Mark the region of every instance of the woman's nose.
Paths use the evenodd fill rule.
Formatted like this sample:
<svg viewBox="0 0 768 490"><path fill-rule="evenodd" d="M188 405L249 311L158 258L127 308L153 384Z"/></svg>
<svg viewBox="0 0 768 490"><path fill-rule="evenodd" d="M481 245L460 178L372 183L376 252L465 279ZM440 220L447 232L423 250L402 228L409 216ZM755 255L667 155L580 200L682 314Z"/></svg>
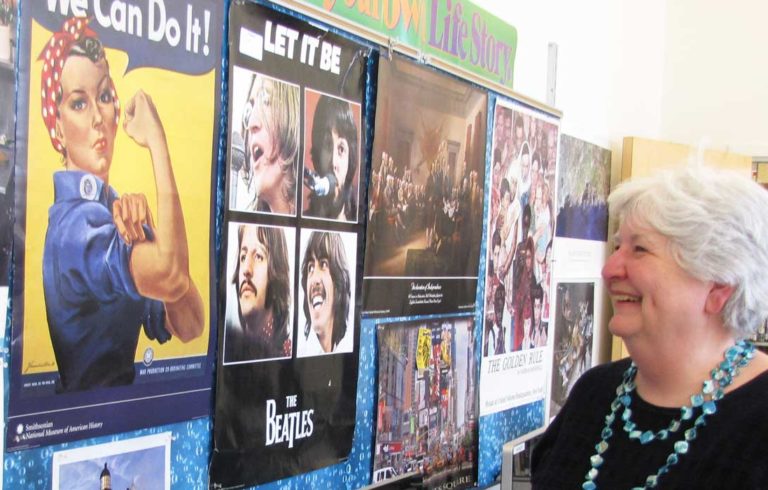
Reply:
<svg viewBox="0 0 768 490"><path fill-rule="evenodd" d="M90 106L94 108L93 113L93 125L94 127L98 126L103 123L105 116L106 115L102 113L107 110L99 104L95 103Z"/></svg>
<svg viewBox="0 0 768 490"><path fill-rule="evenodd" d="M623 250L620 248L616 248L608 258L602 269L602 276L604 280L607 280L624 277L626 273L625 269L624 254Z"/></svg>

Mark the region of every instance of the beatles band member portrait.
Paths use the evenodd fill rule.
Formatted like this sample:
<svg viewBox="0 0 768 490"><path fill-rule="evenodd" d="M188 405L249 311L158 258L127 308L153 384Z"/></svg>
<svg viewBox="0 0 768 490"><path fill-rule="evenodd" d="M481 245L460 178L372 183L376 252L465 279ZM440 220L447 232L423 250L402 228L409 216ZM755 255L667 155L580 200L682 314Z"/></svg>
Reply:
<svg viewBox="0 0 768 490"><path fill-rule="evenodd" d="M303 255L300 275L303 319L300 319L298 334L297 357L305 357L332 353L351 352L353 347L354 325L350 312L355 309L352 294L354 288L349 264L354 264L354 250L349 250L343 236L353 237L355 235L324 231L311 231Z"/></svg>
<svg viewBox="0 0 768 490"><path fill-rule="evenodd" d="M293 229L284 228L252 224L232 223L231 227L236 227L236 241L233 229L229 235L233 240L229 248L230 264L233 256L235 265L228 288L228 298L235 297L236 301L228 300L227 307L224 346L224 364L290 357L292 353L292 290L291 285L292 267L286 235L294 233Z"/></svg>

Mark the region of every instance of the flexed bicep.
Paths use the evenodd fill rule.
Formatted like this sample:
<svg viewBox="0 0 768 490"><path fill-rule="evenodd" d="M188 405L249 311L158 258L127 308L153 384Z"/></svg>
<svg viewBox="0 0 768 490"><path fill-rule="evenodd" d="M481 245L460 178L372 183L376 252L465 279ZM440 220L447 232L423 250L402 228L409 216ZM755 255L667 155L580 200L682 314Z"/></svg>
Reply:
<svg viewBox="0 0 768 490"><path fill-rule="evenodd" d="M157 201L156 227L151 226L155 238L135 243L131 255L131 273L137 289L142 295L163 301L168 312L171 328L181 340L188 340L199 335L203 327L203 302L189 272L189 249L180 196L175 179L166 135L156 106L149 95L139 89L126 106L125 131L137 144L148 149L152 164ZM188 309L180 320L180 313L172 311L176 305ZM142 205L138 202L130 204L136 205L135 212L140 216ZM134 227L133 233L139 234Z"/></svg>

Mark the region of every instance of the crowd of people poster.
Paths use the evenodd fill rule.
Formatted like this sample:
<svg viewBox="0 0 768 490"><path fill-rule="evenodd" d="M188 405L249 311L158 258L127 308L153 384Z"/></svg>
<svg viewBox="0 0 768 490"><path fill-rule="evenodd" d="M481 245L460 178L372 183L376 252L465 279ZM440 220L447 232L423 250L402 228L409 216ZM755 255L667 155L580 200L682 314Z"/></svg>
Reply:
<svg viewBox="0 0 768 490"><path fill-rule="evenodd" d="M548 380L546 356L549 343L550 296L554 226L553 208L559 124L556 119L499 99L494 112L491 189L488 224L483 341L483 361L481 369L480 413L486 415L544 399Z"/></svg>
<svg viewBox="0 0 768 490"><path fill-rule="evenodd" d="M15 221L20 233L16 236L11 350L8 449L21 449L205 416L210 413L215 302L211 301L213 197L222 39L217 34L223 13L218 2L200 0L154 4L178 30L191 33L188 39L161 36L148 21L148 5L134 6L130 18L117 19L102 13L117 10L123 2L102 2L98 6L69 2L27 2L21 10L19 47Z"/></svg>
<svg viewBox="0 0 768 490"><path fill-rule="evenodd" d="M369 222L367 232L364 289L364 315L394 316L474 310L481 239L485 156L487 94L471 85L400 56L395 56L390 60L381 56L379 63L376 115L369 197Z"/></svg>
<svg viewBox="0 0 768 490"><path fill-rule="evenodd" d="M435 320L382 324L378 325L378 394L374 459L374 483L409 473L422 474L423 488L434 489L451 488L456 489L473 487L476 482L477 448L477 421L475 345L476 333L474 322L471 317L454 317Z"/></svg>
<svg viewBox="0 0 768 490"><path fill-rule="evenodd" d="M214 426L214 447L210 469L211 486L221 488L255 485L303 473L342 461L351 451L355 422L359 333L360 261L364 221L359 219L360 183L364 142L362 130L364 84L368 51L352 41L256 3L232 2L229 17L230 75L225 227L222 251L221 301L225 306L219 325L220 336Z"/></svg>

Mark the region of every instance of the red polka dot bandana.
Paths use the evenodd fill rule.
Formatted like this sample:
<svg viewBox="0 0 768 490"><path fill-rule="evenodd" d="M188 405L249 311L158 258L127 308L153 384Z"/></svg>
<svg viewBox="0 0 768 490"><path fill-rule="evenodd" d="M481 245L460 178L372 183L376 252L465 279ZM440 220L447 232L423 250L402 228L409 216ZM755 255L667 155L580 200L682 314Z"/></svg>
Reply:
<svg viewBox="0 0 768 490"><path fill-rule="evenodd" d="M37 59L43 61L43 66L41 74L41 113L53 146L60 153L64 153L64 147L57 137L55 127L57 116L57 100L62 96L61 81L61 75L65 61L69 56L73 46L84 37L97 39L96 33L88 27L90 19L86 17L71 17L64 22L61 31L54 33ZM119 102L112 79L109 79L110 89L115 107L115 124L119 120L120 110Z"/></svg>

